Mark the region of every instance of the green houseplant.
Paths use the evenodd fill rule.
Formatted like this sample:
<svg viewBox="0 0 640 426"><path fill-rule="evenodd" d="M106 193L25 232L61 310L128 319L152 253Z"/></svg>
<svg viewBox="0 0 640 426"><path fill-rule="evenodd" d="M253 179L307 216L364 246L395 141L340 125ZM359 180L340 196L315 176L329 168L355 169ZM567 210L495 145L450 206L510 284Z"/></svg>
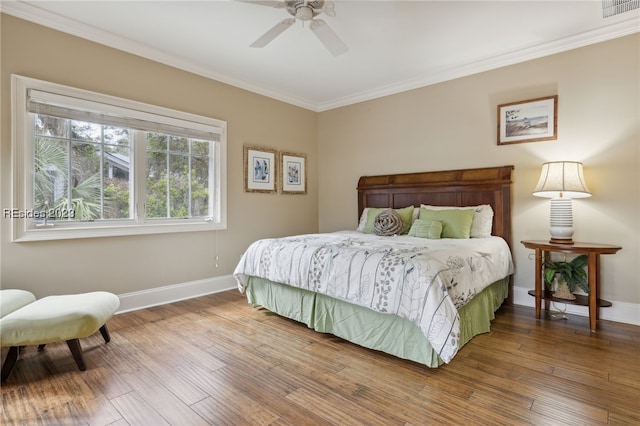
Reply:
<svg viewBox="0 0 640 426"><path fill-rule="evenodd" d="M584 254L576 257L570 261L553 261L547 258L544 263L544 279L547 286L550 290L557 273L559 288L562 283L566 283L570 293L574 293L576 286L588 294L589 290L586 268L588 261L588 256Z"/></svg>

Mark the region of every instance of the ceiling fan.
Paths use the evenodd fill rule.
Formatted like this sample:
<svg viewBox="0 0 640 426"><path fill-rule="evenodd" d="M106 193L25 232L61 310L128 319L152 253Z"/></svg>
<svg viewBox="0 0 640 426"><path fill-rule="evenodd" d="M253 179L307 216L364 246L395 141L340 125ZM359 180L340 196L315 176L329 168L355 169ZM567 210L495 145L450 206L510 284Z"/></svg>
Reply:
<svg viewBox="0 0 640 426"><path fill-rule="evenodd" d="M333 55L337 56L346 52L348 48L324 20L316 18L319 14L324 13L328 16L335 16L334 6L333 2L322 0L284 0L280 1L276 0L265 1L257 0L239 0L243 2L278 8L286 8L287 12L294 18L288 18L281 21L250 45L252 47L260 48L264 47L272 41L279 35L294 24L297 19L303 22L310 22L310 29Z"/></svg>

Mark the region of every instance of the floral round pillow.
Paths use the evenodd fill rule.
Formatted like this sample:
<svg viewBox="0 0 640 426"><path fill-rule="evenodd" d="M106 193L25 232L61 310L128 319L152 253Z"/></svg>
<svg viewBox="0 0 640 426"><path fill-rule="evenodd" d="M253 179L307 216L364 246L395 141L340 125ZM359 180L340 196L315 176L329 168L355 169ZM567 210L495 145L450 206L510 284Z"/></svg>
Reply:
<svg viewBox="0 0 640 426"><path fill-rule="evenodd" d="M375 219L373 225L375 235L384 236L390 236L400 234L404 228L404 224L399 214L392 209L387 209L378 214Z"/></svg>

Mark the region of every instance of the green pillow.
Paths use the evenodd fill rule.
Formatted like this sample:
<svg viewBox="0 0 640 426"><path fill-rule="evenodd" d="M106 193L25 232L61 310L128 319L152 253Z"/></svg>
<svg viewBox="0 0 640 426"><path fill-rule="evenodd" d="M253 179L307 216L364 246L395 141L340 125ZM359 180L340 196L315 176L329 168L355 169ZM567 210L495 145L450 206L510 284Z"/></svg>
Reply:
<svg viewBox="0 0 640 426"><path fill-rule="evenodd" d="M466 238L470 238L470 230L474 215L474 209L457 210L428 210L421 207L419 215L419 219L423 220L429 223L434 221L438 221L442 222L443 226L441 237L444 238L455 238L459 239Z"/></svg>
<svg viewBox="0 0 640 426"><path fill-rule="evenodd" d="M440 239L443 228L442 222L436 221L429 222L421 219L415 220L410 229L408 235L417 237L421 238L436 239Z"/></svg>
<svg viewBox="0 0 640 426"><path fill-rule="evenodd" d="M406 234L409 230L411 226L413 220L413 216L414 206L410 206L403 208L394 210L401 218L404 225L403 227L402 234ZM369 234L374 233L374 226L375 218L382 212L389 209L387 208L369 208L367 212L367 220L363 230L363 232Z"/></svg>

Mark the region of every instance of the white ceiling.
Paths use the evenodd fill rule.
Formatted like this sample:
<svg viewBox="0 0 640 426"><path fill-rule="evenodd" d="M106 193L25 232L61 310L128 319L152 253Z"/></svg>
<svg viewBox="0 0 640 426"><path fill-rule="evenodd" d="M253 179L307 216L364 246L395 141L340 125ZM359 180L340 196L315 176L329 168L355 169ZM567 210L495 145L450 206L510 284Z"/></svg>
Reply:
<svg viewBox="0 0 640 426"><path fill-rule="evenodd" d="M2 12L47 26L315 111L322 111L564 51L634 33L640 32L640 14L638 9L603 19L601 1L361 1L335 0L335 17L320 15L348 46L349 51L337 57L331 55L305 24L297 22L264 48L250 48L250 44L281 20L290 17L286 10L236 1L95 1L25 1L3 0L0 5Z"/></svg>

